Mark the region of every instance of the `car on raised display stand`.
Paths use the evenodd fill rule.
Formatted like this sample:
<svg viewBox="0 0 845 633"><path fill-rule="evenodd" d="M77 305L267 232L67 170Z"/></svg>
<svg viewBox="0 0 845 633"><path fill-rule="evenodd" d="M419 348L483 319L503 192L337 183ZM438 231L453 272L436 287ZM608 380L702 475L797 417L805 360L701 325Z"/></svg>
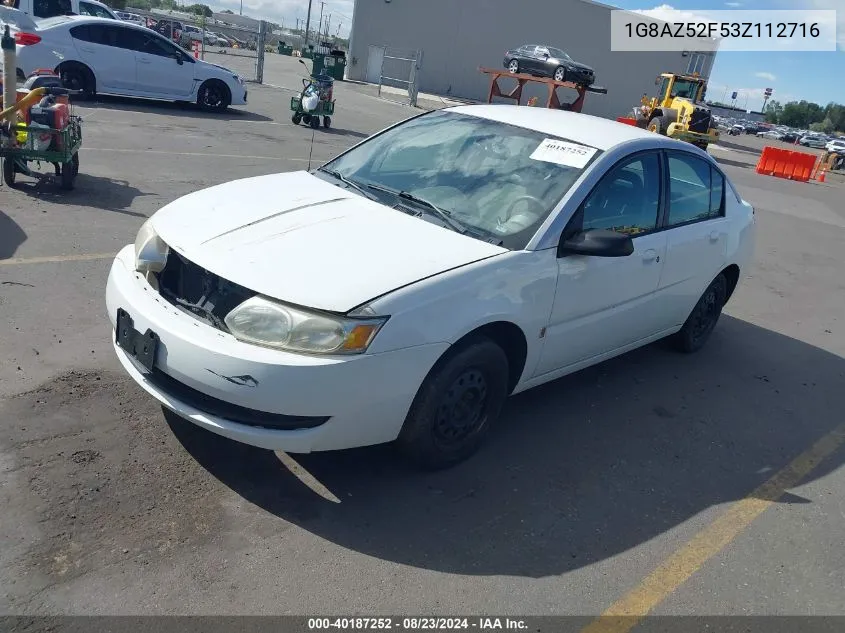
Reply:
<svg viewBox="0 0 845 633"><path fill-rule="evenodd" d="M587 65L576 62L563 49L542 45L524 45L517 48L506 51L504 57L504 67L512 73L523 73L541 77L546 77L563 82L572 82L579 85L590 86L595 82L595 74L593 69Z"/></svg>

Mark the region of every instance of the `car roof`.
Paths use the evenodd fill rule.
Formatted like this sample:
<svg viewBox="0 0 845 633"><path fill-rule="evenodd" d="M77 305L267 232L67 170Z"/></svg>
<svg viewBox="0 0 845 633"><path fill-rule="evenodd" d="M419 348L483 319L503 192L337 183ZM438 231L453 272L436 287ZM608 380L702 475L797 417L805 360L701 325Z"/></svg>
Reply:
<svg viewBox="0 0 845 633"><path fill-rule="evenodd" d="M590 146L604 151L630 140L642 138L663 138L651 132L637 127L590 115L554 109L511 105L483 104L451 107L445 110L461 114L469 115L529 129Z"/></svg>

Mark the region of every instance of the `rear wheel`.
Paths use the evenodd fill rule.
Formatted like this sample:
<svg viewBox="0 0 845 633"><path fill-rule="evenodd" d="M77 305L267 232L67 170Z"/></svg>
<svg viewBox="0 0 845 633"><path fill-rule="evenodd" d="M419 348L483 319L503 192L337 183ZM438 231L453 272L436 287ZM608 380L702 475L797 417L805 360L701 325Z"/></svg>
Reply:
<svg viewBox="0 0 845 633"><path fill-rule="evenodd" d="M487 338L478 338L456 348L437 364L420 387L402 428L397 443L403 452L417 464L426 469L442 469L456 464L468 458L479 448L490 427L498 417L508 393L509 366L503 349Z"/></svg>
<svg viewBox="0 0 845 633"><path fill-rule="evenodd" d="M662 135L666 135L667 127L664 121L661 117L655 117L649 122L647 127L648 131L654 132Z"/></svg>
<svg viewBox="0 0 845 633"><path fill-rule="evenodd" d="M302 114L297 112L298 113L294 113L292 117L292 121L295 125L299 125L303 119Z"/></svg>
<svg viewBox="0 0 845 633"><path fill-rule="evenodd" d="M311 128L317 130L320 126L320 117L318 116L312 116L310 119L310 124Z"/></svg>
<svg viewBox="0 0 845 633"><path fill-rule="evenodd" d="M84 100L89 100L93 98L96 93L96 82L92 71L86 66L82 64L74 62L69 62L58 66L57 73L60 78L62 86L72 90L81 92L79 97Z"/></svg>
<svg viewBox="0 0 845 633"><path fill-rule="evenodd" d="M514 59L513 59L509 62L508 67L508 71L516 75L519 71L519 64L518 60Z"/></svg>
<svg viewBox="0 0 845 633"><path fill-rule="evenodd" d="M566 81L566 75L567 75L565 67L558 67L555 71L553 76L554 80L562 82Z"/></svg>
<svg viewBox="0 0 845 633"><path fill-rule="evenodd" d="M331 127L331 117L327 116L323 116L323 126L327 129Z"/></svg>
<svg viewBox="0 0 845 633"><path fill-rule="evenodd" d="M702 348L709 338L718 321L727 297L727 280L724 274L720 273L705 291L684 324L681 330L672 337L672 343L677 350L687 353L693 353Z"/></svg>

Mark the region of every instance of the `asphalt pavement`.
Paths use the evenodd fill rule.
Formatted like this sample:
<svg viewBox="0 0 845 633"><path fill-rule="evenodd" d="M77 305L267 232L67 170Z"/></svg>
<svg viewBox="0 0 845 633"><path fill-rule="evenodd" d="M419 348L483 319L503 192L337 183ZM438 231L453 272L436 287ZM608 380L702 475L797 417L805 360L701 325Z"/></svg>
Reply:
<svg viewBox="0 0 845 633"><path fill-rule="evenodd" d="M755 265L746 272L707 348L692 356L678 355L659 343L512 398L483 452L453 470L432 474L415 473L387 447L302 456L278 454L229 442L166 414L122 373L113 354L103 292L111 257L159 207L191 191L237 178L308 168L418 110L377 99L363 87L339 84L333 129L315 131L291 124L287 101L298 87L295 61L268 55L267 86L250 86L249 105L218 116L184 107L108 98L78 108L86 123L77 189L63 194L48 182L0 191L0 420L0 612L16 614L433 614L592 615L619 610L673 614L843 614L845 515L845 419L845 275L843 186L833 183L796 183L754 174L755 140L733 136L711 150L759 215L759 238Z"/></svg>

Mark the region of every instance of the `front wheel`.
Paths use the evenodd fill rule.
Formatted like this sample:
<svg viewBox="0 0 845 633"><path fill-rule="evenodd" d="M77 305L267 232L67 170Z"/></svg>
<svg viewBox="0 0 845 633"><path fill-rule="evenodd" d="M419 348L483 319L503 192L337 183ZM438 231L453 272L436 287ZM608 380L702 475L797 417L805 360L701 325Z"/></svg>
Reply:
<svg viewBox="0 0 845 633"><path fill-rule="evenodd" d="M200 108L207 111L222 112L228 108L231 102L231 95L228 88L222 81L216 80L208 80L201 85L198 92L197 103Z"/></svg>
<svg viewBox="0 0 845 633"><path fill-rule="evenodd" d="M566 81L566 69L563 67L558 67L555 71L553 77L555 81L563 82Z"/></svg>
<svg viewBox="0 0 845 633"><path fill-rule="evenodd" d="M672 342L677 350L686 353L693 353L702 348L708 340L718 321L727 298L727 280L724 274L720 273L707 288L692 311L681 330L672 337Z"/></svg>
<svg viewBox="0 0 845 633"><path fill-rule="evenodd" d="M78 175L79 167L79 159L78 154L74 154L70 162L62 164L60 168L60 180L61 188L68 191L73 189L76 177Z"/></svg>
<svg viewBox="0 0 845 633"><path fill-rule="evenodd" d="M323 126L327 129L331 127L331 117L327 116L323 116Z"/></svg>
<svg viewBox="0 0 845 633"><path fill-rule="evenodd" d="M318 116L312 116L309 123L312 129L318 129L320 126L320 117Z"/></svg>
<svg viewBox="0 0 845 633"><path fill-rule="evenodd" d="M509 366L503 349L487 338L479 338L449 352L433 369L420 387L402 428L397 443L401 450L419 466L432 470L450 467L466 459L476 452L491 426L498 417L508 393Z"/></svg>
<svg viewBox="0 0 845 633"><path fill-rule="evenodd" d="M297 112L298 113L294 113L292 117L292 121L295 125L299 125L303 119L302 114Z"/></svg>
<svg viewBox="0 0 845 633"><path fill-rule="evenodd" d="M14 159L10 158L5 158L3 161L3 178L5 182L10 188L14 188L16 185L16 172Z"/></svg>

